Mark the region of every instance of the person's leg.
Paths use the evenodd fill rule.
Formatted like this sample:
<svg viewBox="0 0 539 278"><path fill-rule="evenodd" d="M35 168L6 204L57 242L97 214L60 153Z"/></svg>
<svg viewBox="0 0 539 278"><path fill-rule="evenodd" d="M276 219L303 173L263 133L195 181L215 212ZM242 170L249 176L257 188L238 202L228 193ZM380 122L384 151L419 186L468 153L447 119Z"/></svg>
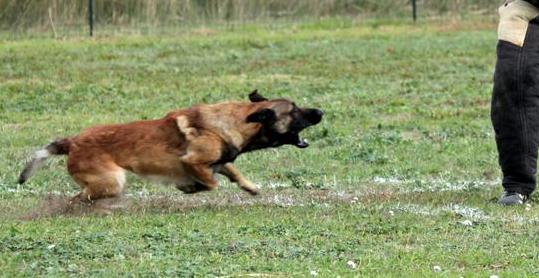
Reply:
<svg viewBox="0 0 539 278"><path fill-rule="evenodd" d="M497 48L497 60L494 81L491 114L499 155L499 161L503 174L503 185L506 192L499 202L503 204L514 204L523 203L528 195L534 191L536 184L537 159L539 139L539 17L539 10L528 3L517 0L500 7L499 40Z"/></svg>

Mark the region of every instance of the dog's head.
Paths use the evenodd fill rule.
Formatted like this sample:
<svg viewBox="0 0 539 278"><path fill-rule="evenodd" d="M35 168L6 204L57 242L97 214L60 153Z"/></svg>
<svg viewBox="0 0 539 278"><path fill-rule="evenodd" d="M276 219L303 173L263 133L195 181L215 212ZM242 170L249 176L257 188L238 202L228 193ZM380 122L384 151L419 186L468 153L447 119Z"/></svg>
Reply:
<svg viewBox="0 0 539 278"><path fill-rule="evenodd" d="M247 116L246 122L263 124L261 130L250 143L247 147L247 151L252 150L271 147L277 147L285 144L294 145L300 148L305 148L309 146L306 140L300 137L299 133L306 128L318 124L322 119L323 113L320 109L299 107L292 101L285 99L278 99L270 100L262 96L256 90L249 94L249 99L251 102L260 103L260 109Z"/></svg>

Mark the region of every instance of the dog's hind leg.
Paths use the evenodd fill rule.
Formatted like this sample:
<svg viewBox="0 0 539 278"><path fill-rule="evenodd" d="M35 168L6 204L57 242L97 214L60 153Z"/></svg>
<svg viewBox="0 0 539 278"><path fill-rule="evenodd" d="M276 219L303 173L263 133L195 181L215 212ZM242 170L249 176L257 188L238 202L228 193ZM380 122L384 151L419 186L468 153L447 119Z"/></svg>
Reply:
<svg viewBox="0 0 539 278"><path fill-rule="evenodd" d="M98 199L119 197L123 191L125 180L125 172L122 168L118 168L105 171L90 171L80 172L72 174L72 178L81 186L82 191L71 200L75 201L76 200L84 202L92 202L98 200Z"/></svg>
<svg viewBox="0 0 539 278"><path fill-rule="evenodd" d="M86 208L93 212L107 215L111 213L113 209L120 207L117 204L122 193L125 181L125 171L120 168L114 171L99 172L95 171L91 172L77 173L72 175L73 179L80 185L82 189L80 193L73 197L70 201L70 205L69 209L73 209L82 203L90 204L92 206Z"/></svg>
<svg viewBox="0 0 539 278"><path fill-rule="evenodd" d="M255 185L244 177L235 166L231 163L226 163L219 171L219 173L229 178L231 182L234 182L238 184L240 188L252 195L257 195L258 191Z"/></svg>

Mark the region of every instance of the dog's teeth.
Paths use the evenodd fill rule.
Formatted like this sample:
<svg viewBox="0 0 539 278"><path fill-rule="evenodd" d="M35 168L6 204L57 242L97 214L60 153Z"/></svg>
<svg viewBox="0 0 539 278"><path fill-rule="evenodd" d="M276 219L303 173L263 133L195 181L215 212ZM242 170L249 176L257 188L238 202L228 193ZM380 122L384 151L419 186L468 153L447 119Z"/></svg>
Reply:
<svg viewBox="0 0 539 278"><path fill-rule="evenodd" d="M306 140L302 138L298 138L298 143L297 141L296 146L300 147L301 148L305 148L309 146L309 144Z"/></svg>

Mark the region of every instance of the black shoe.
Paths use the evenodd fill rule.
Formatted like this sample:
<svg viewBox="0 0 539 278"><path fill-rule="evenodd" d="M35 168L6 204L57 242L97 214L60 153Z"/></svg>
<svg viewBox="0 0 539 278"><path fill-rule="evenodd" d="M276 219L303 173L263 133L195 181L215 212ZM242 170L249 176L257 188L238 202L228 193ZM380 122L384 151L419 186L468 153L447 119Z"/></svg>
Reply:
<svg viewBox="0 0 539 278"><path fill-rule="evenodd" d="M528 195L525 195L517 192L505 191L504 193L498 201L498 204L509 206L514 205L521 205L525 203L528 199Z"/></svg>

